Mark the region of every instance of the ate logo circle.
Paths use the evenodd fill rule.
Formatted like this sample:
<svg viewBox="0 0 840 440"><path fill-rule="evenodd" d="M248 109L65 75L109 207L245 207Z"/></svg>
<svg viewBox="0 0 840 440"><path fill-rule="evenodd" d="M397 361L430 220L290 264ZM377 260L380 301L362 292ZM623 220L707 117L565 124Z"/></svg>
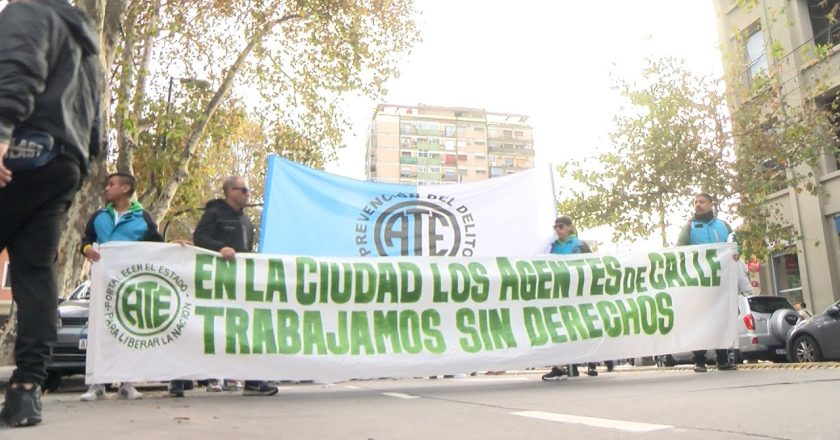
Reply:
<svg viewBox="0 0 840 440"><path fill-rule="evenodd" d="M391 206L379 215L375 222L374 235L374 241L378 254L382 256L457 256L463 241L462 232L457 215L445 207L428 201L413 200L399 203Z"/></svg>
<svg viewBox="0 0 840 440"><path fill-rule="evenodd" d="M113 305L117 320L122 328L128 333L136 337L149 337L164 333L172 326L179 314L181 307L181 299L177 287L169 280L154 273L140 273L124 279L116 290L116 297Z"/></svg>

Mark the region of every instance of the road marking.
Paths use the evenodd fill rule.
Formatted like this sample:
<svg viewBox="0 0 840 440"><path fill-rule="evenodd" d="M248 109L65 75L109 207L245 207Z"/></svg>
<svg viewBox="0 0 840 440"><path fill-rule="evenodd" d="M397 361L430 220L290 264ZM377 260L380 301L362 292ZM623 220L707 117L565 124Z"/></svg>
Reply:
<svg viewBox="0 0 840 440"><path fill-rule="evenodd" d="M402 399L412 399L419 398L419 396L412 395L401 393L384 392L383 395Z"/></svg>
<svg viewBox="0 0 840 440"><path fill-rule="evenodd" d="M632 432L637 432L641 433L654 431L675 428L672 426L645 423L599 418L571 415L537 411L523 411L510 413L514 415L533 418L550 421L573 424L578 424L595 427L613 429Z"/></svg>
<svg viewBox="0 0 840 440"><path fill-rule="evenodd" d="M352 389L360 389L360 388L355 386L349 385L345 385L345 388Z"/></svg>

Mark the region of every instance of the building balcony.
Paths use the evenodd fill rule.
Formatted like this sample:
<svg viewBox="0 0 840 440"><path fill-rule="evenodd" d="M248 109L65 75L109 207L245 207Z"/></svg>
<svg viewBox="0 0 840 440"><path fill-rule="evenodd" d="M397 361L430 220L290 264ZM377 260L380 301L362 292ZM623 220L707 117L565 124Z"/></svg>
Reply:
<svg viewBox="0 0 840 440"><path fill-rule="evenodd" d="M441 180L441 176L439 173L425 172L423 173L417 173L417 176L418 180L433 181L438 182Z"/></svg>
<svg viewBox="0 0 840 440"><path fill-rule="evenodd" d="M488 147L488 151L491 153L500 153L531 157L535 155L533 148L522 149L502 147Z"/></svg>
<svg viewBox="0 0 840 440"><path fill-rule="evenodd" d="M444 146L440 144L436 143L424 142L417 142L415 147L419 150L430 151L440 151L444 149Z"/></svg>
<svg viewBox="0 0 840 440"><path fill-rule="evenodd" d="M404 157L400 157L400 163L403 164L417 164L418 162L417 157L408 157L402 156Z"/></svg>

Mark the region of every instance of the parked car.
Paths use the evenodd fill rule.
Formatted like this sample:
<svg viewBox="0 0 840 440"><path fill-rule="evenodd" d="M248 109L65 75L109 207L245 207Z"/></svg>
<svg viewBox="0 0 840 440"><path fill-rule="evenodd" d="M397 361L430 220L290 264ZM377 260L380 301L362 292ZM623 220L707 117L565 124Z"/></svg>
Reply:
<svg viewBox="0 0 840 440"><path fill-rule="evenodd" d="M739 331L735 356L735 362L740 364L742 360L768 360L776 362L787 362L786 342L788 333L801 319L789 301L784 297L755 295L746 296L738 295L738 302Z"/></svg>
<svg viewBox="0 0 840 440"><path fill-rule="evenodd" d="M90 284L86 281L73 290L66 299L61 302L58 307L59 321L56 343L52 350L50 358L47 363L48 378L45 384L45 389L54 390L58 388L63 376L78 374L83 374L85 371L88 323L90 299Z"/></svg>
<svg viewBox="0 0 840 440"><path fill-rule="evenodd" d="M745 360L768 360L776 362L787 362L787 352L786 345L788 332L801 319L791 304L785 297L753 295L749 296L739 295L737 299L738 311L738 328L737 345L729 354L730 360L737 364L741 363ZM693 362L693 355L691 351L655 357L657 365L669 367L674 365ZM715 358L714 350L708 350L706 356L707 362L714 362Z"/></svg>
<svg viewBox="0 0 840 440"><path fill-rule="evenodd" d="M831 305L822 313L802 321L792 329L788 337L787 350L789 360L793 362L814 362L826 360L840 360L840 301Z"/></svg>

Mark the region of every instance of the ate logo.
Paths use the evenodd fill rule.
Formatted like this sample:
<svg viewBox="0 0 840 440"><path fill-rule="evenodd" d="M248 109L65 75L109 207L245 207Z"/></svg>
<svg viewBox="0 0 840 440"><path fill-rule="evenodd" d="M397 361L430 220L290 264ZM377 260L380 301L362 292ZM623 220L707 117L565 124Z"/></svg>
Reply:
<svg viewBox="0 0 840 440"><path fill-rule="evenodd" d="M176 287L166 279L156 274L140 274L124 281L117 291L117 299L115 303L115 310L117 319L121 325L128 333L139 337L150 336L165 332L175 320L180 309L180 297Z"/></svg>
<svg viewBox="0 0 840 440"><path fill-rule="evenodd" d="M473 256L476 244L475 221L467 206L456 202L453 197L430 194L422 195L415 193L384 195L378 196L362 209L356 227L356 243L360 255L395 256Z"/></svg>

